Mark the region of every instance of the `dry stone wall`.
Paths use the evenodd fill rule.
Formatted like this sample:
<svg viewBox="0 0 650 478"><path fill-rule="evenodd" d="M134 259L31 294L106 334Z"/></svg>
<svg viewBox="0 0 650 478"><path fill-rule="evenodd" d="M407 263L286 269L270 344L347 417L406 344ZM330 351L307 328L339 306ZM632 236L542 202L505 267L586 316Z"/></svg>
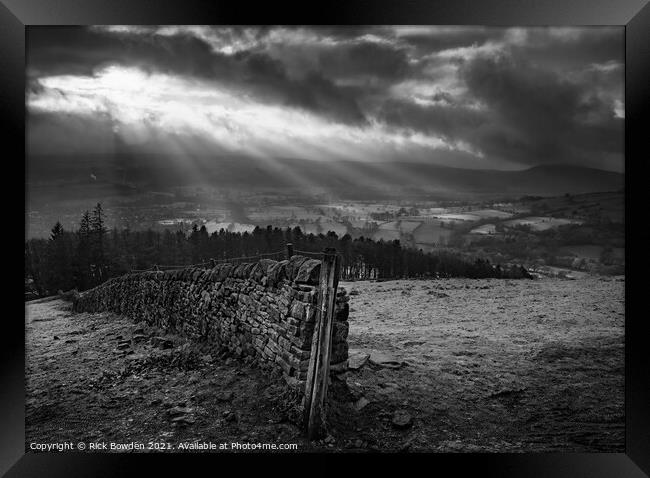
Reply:
<svg viewBox="0 0 650 478"><path fill-rule="evenodd" d="M266 259L251 263L231 264L220 264L210 269L192 268L170 271L154 271L131 273L111 279L97 287L81 294L74 304L74 310L87 312L110 311L129 316L137 322L144 321L168 331L211 342L228 349L238 356L252 356L260 362L280 370L289 384L298 387L304 386L308 368L318 300L318 284L321 261L295 255L288 260L278 261ZM348 296L344 289L338 288L333 327L331 367L335 371L347 369L348 347Z"/></svg>

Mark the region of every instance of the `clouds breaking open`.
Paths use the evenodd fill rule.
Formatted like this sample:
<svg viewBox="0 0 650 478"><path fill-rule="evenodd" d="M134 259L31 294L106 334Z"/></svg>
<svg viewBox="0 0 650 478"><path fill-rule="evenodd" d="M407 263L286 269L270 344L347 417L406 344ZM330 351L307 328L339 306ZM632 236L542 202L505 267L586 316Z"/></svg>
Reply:
<svg viewBox="0 0 650 478"><path fill-rule="evenodd" d="M624 90L623 29L618 27L550 28L412 27L358 27L244 28L185 26L115 26L107 27L29 27L27 62L28 149L30 153L108 153L117 142L138 152L201 154L239 153L259 157L290 157L308 160L421 161L444 165L474 168L518 169L541 164L570 164L623 171Z"/></svg>

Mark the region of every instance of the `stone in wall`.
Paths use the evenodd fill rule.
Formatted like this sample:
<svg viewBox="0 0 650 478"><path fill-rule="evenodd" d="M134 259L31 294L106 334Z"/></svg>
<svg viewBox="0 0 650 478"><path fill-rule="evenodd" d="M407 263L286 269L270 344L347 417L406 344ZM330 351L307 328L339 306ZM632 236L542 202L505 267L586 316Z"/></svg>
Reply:
<svg viewBox="0 0 650 478"><path fill-rule="evenodd" d="M219 264L210 269L189 267L181 270L132 273L111 279L97 287L81 294L74 304L74 310L91 312L112 311L175 333L179 333L198 340L206 340L228 349L238 356L252 356L261 363L280 370L287 380L299 387L304 385L308 368L318 300L318 284L321 262L301 256L292 256L289 260L279 261L264 259L257 262L230 264ZM337 294L333 328L332 354L331 363L339 368L347 363L348 306L346 290L340 289Z"/></svg>

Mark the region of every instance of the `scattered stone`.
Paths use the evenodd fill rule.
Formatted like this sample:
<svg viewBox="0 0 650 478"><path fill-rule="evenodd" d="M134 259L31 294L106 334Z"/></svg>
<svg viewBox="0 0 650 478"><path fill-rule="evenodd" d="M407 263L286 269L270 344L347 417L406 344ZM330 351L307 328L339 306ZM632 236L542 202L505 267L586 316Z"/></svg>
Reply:
<svg viewBox="0 0 650 478"><path fill-rule="evenodd" d="M295 377L294 377L283 375L283 377L285 381L290 387L294 388L298 388L304 381L302 382Z"/></svg>
<svg viewBox="0 0 650 478"><path fill-rule="evenodd" d="M234 395L232 391L221 391L216 393L216 397L217 401L222 402L229 402L233 400Z"/></svg>
<svg viewBox="0 0 650 478"><path fill-rule="evenodd" d="M426 342L423 340L408 340L401 343L403 347L410 347L422 345Z"/></svg>
<svg viewBox="0 0 650 478"><path fill-rule="evenodd" d="M357 350L351 349L348 354L349 354L348 361L348 368L351 370L358 370L364 366L367 362L370 356L370 354L362 352Z"/></svg>
<svg viewBox="0 0 650 478"><path fill-rule="evenodd" d="M367 398L362 396L355 402L354 406L357 411L360 411L367 406L370 402Z"/></svg>
<svg viewBox="0 0 650 478"><path fill-rule="evenodd" d="M55 335L53 338L55 340L59 340L59 337Z"/></svg>
<svg viewBox="0 0 650 478"><path fill-rule="evenodd" d="M404 410L396 410L393 415L392 420L392 424L395 428L400 429L404 429L408 428L412 426L412 418L410 414Z"/></svg>
<svg viewBox="0 0 650 478"><path fill-rule="evenodd" d="M155 347L157 347L164 350L173 348L174 345L172 340L164 337L158 337L152 337L151 342L151 344Z"/></svg>
<svg viewBox="0 0 650 478"><path fill-rule="evenodd" d="M399 388L399 386L397 383L393 382L381 382L380 384L379 382L379 387L384 388Z"/></svg>
<svg viewBox="0 0 650 478"><path fill-rule="evenodd" d="M511 395L520 393L526 390L526 386L522 386L520 387L510 389L506 388L505 388L493 393L489 394L487 398L494 398L510 396Z"/></svg>
<svg viewBox="0 0 650 478"><path fill-rule="evenodd" d="M173 423L179 425L187 425L195 423L196 421L195 417L194 417L190 415L183 415L173 418L172 421Z"/></svg>
<svg viewBox="0 0 650 478"><path fill-rule="evenodd" d="M173 417L175 416L179 416L189 414L193 412L193 408L187 408L179 406L175 406L177 407L173 407L168 410L168 414Z"/></svg>
<svg viewBox="0 0 650 478"><path fill-rule="evenodd" d="M394 357L386 353L378 351L373 351L369 357L369 361L373 364L377 366L396 369L402 367L402 362L399 361Z"/></svg>
<svg viewBox="0 0 650 478"><path fill-rule="evenodd" d="M450 441L448 440L449 441L444 441L439 444L438 448L443 451L450 451L455 452L462 451L463 449L463 445L461 441L459 440Z"/></svg>
<svg viewBox="0 0 650 478"><path fill-rule="evenodd" d="M126 359L131 362L135 362L142 361L147 359L147 355L143 354L135 354L133 350L129 350Z"/></svg>
<svg viewBox="0 0 650 478"><path fill-rule="evenodd" d="M237 417L235 413L229 410L225 410L222 415L228 423L229 422L233 422L237 420Z"/></svg>
<svg viewBox="0 0 650 478"><path fill-rule="evenodd" d="M133 341L137 343L138 342L144 341L146 338L146 336L142 334L136 334L134 335L133 336Z"/></svg>

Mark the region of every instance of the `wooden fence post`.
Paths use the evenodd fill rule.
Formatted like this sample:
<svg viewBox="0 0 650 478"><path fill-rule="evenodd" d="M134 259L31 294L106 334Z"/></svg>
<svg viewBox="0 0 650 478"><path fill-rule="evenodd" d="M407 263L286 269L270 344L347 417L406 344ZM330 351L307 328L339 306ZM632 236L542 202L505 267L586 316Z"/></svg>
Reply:
<svg viewBox="0 0 650 478"><path fill-rule="evenodd" d="M318 305L312 343L308 372L305 389L304 410L304 417L309 440L316 438L323 434L326 419L325 406L329 377L334 309L340 269L340 262L335 249L326 248L323 252L320 275L319 286Z"/></svg>
<svg viewBox="0 0 650 478"><path fill-rule="evenodd" d="M287 253L287 257L285 258L290 259L293 255L293 244L291 243L287 243L286 246Z"/></svg>

